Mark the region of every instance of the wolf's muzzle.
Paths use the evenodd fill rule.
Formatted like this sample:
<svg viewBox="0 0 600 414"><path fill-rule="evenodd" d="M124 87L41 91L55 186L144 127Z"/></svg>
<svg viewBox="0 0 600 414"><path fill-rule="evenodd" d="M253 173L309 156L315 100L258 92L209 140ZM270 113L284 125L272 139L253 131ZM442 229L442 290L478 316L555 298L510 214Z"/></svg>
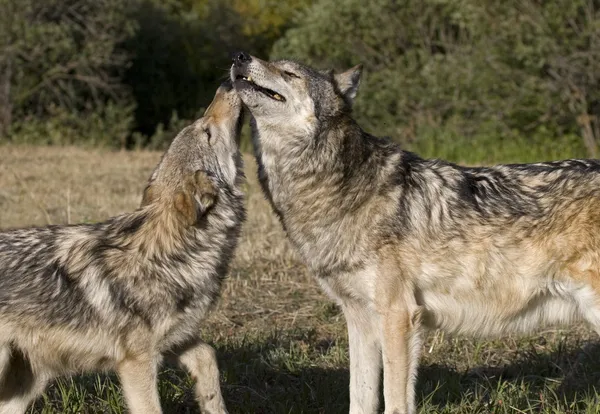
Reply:
<svg viewBox="0 0 600 414"><path fill-rule="evenodd" d="M233 54L232 60L235 66L238 67L242 67L243 65L248 63L252 61L252 57L248 54L245 52L241 51Z"/></svg>

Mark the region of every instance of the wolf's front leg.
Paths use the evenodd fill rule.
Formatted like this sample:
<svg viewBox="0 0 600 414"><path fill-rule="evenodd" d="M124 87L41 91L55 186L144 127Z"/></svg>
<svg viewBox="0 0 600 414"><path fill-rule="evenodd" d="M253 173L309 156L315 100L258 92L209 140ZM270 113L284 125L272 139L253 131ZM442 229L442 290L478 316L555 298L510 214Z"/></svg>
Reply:
<svg viewBox="0 0 600 414"><path fill-rule="evenodd" d="M199 341L192 346L181 352L179 356L180 361L189 371L196 384L195 389L196 395L202 412L206 414L227 414L226 407L221 392L219 380L219 373L215 350L209 345L203 342Z"/></svg>
<svg viewBox="0 0 600 414"><path fill-rule="evenodd" d="M371 414L377 412L379 404L379 393L381 366L381 353L378 317L376 313L366 307L356 303L343 306L344 314L347 322L349 341L350 371L350 414Z"/></svg>
<svg viewBox="0 0 600 414"><path fill-rule="evenodd" d="M3 344L0 348L0 414L21 414L26 412L29 405L37 396L43 392L47 383L53 376L51 372L44 369L43 364L37 364L37 370L34 370L30 359L20 351L13 349L7 344Z"/></svg>
<svg viewBox="0 0 600 414"><path fill-rule="evenodd" d="M408 309L398 308L393 306L382 314L382 351L383 363L385 414L416 414L415 388L420 350L422 343L422 330L420 324L420 314L418 309L412 312Z"/></svg>
<svg viewBox="0 0 600 414"><path fill-rule="evenodd" d="M157 373L159 358L149 355L142 355L135 358L130 358L123 361L119 364L117 369L122 385L123 392L130 412L132 414L162 414L157 386Z"/></svg>

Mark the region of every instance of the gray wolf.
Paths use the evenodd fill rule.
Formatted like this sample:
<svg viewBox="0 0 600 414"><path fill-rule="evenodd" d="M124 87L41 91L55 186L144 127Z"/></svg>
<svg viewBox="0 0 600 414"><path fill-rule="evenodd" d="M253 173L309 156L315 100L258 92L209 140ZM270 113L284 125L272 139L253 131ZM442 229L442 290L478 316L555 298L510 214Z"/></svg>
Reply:
<svg viewBox="0 0 600 414"><path fill-rule="evenodd" d="M195 391L201 409L207 413L227 413L220 390L218 369L214 349L199 338L201 322L217 298L238 238L245 211L241 189L242 163L237 146L242 105L232 86L223 85L217 92L214 100L202 118L180 132L155 169L144 192L140 209L99 223L10 230L0 233L0 414L23 414L30 403L54 377L88 371L111 370L118 372L129 411L135 414L161 413L156 381L159 364L164 358L177 361L187 368L196 382Z"/></svg>
<svg viewBox="0 0 600 414"><path fill-rule="evenodd" d="M342 73L315 70L293 61L266 62L243 53L236 55L230 74L235 87L249 111L261 184L291 241L320 284L341 307L347 322L350 347L350 413L376 413L382 368L385 414L416 413L415 381L423 334L428 328L483 337L530 331L545 325L584 320L600 332L600 160L571 160L521 165L499 165L488 168L467 168L439 160L423 159L387 139L375 137L362 130L352 118L351 106L359 85L361 70L359 66Z"/></svg>

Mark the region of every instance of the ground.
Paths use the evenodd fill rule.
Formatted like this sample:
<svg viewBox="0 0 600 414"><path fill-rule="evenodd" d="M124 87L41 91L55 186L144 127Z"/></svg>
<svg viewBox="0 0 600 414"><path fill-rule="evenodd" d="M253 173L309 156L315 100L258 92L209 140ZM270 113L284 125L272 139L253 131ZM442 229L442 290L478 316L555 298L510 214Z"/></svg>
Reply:
<svg viewBox="0 0 600 414"><path fill-rule="evenodd" d="M217 349L222 376L223 393L230 413L348 413L348 351L344 320L338 309L320 291L303 265L299 263L257 185L256 168L250 157L246 157L247 186L249 217L219 305L206 321L203 337ZM418 399L423 413L600 413L600 344L596 335L582 325L569 329L550 329L525 338L509 337L493 341L477 341L466 338L451 338L432 331L424 345L418 385ZM133 210L139 203L145 183L161 154L153 152L115 152L84 149L0 146L0 228L36 225L98 221L119 213ZM32 408L30 413L126 413L117 379L111 375L87 375L57 381ZM197 413L190 380L184 372L173 369L163 369L159 384L164 413Z"/></svg>

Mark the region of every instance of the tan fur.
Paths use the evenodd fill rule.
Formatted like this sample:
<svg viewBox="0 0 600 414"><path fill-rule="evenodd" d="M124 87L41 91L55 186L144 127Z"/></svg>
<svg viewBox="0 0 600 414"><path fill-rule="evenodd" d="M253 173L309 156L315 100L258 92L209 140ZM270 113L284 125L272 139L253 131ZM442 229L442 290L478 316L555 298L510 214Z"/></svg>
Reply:
<svg viewBox="0 0 600 414"><path fill-rule="evenodd" d="M113 370L118 373L129 411L134 414L161 414L157 384L157 371L164 356L186 367L196 382L195 389L198 402L204 413L223 414L227 413L220 389L215 351L199 338L201 323L217 299L245 217L241 184L243 178L240 154L236 144L242 104L230 86L224 85L218 90L208 115L182 131L175 139L157 167L144 191L140 209L100 223L11 230L0 233L0 414L21 414L52 378L84 372Z"/></svg>

